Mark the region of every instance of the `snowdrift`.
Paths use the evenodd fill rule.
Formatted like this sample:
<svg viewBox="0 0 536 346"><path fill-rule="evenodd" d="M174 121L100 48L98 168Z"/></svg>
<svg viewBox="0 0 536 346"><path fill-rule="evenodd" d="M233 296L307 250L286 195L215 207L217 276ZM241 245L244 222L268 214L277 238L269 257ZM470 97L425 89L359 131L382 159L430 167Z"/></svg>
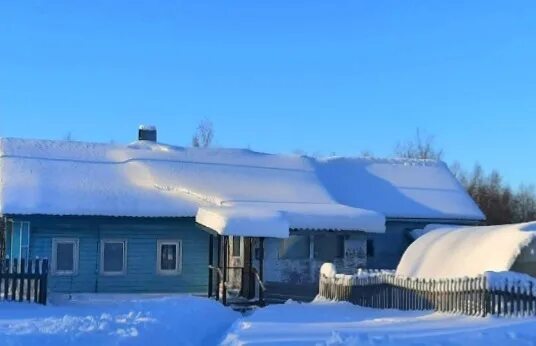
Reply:
<svg viewBox="0 0 536 346"><path fill-rule="evenodd" d="M397 268L396 274L405 277L430 278L448 278L475 277L489 271L496 272L509 271L523 247L529 244L536 234L536 222L523 224L492 226L470 227L452 227L440 228L429 232L420 237L408 247Z"/></svg>

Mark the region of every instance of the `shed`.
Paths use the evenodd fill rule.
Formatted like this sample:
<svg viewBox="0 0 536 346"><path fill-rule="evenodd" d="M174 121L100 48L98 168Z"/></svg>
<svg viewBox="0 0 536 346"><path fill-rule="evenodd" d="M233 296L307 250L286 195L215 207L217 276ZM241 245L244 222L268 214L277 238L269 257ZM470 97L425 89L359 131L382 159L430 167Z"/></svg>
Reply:
<svg viewBox="0 0 536 346"><path fill-rule="evenodd" d="M397 275L421 278L449 278L474 277L489 271L499 272L504 271L514 271L532 275L536 275L536 242L534 241L536 233L536 222L529 223L494 226L464 227L448 227L436 229L426 233L410 245L402 257L396 271Z"/></svg>

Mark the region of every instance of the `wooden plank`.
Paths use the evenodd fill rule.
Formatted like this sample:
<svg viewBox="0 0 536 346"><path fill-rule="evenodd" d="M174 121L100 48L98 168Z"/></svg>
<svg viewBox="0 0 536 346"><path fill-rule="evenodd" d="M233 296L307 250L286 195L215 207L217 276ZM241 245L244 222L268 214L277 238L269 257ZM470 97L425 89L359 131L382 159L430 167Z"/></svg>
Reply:
<svg viewBox="0 0 536 346"><path fill-rule="evenodd" d="M24 290L26 273L26 262L24 258L21 258L20 263L20 269L19 271L20 277L18 301L21 302L23 301L25 294Z"/></svg>

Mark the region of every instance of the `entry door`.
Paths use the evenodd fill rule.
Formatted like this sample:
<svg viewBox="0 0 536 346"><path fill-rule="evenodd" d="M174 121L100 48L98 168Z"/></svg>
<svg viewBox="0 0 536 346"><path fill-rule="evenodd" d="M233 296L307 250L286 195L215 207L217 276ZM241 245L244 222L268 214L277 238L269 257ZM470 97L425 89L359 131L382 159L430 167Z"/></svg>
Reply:
<svg viewBox="0 0 536 346"><path fill-rule="evenodd" d="M237 296L241 294L242 282L242 275L244 263L244 241L242 237L231 236L229 237L228 250L228 273L229 293Z"/></svg>
<svg viewBox="0 0 536 346"><path fill-rule="evenodd" d="M229 262L228 260L229 270L228 275L230 287L234 294L250 299L255 296L255 281L252 269L252 246L253 238L247 237L230 237L229 242Z"/></svg>

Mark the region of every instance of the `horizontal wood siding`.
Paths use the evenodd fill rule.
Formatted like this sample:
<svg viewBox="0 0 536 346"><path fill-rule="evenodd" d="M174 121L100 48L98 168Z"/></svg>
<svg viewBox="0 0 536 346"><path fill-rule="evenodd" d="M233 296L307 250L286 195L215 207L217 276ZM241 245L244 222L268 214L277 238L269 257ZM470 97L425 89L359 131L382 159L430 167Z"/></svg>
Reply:
<svg viewBox="0 0 536 346"><path fill-rule="evenodd" d="M30 256L52 258L52 239L56 237L79 238L79 267L78 274L73 276L59 276L51 274L49 278L49 289L54 292L122 292L126 293L143 292L169 292L192 293L206 292L207 286L208 234L196 228L194 218L123 218L30 216L16 218L31 222ZM127 274L118 276L106 276L100 274L100 239L127 239ZM157 241L176 239L182 241L182 270L180 275L161 275L157 273Z"/></svg>
<svg viewBox="0 0 536 346"><path fill-rule="evenodd" d="M367 239L373 240L374 252L373 256L367 255L367 268L378 269L396 269L397 266L404 252L413 241L408 232L414 229L421 229L430 224L435 224L446 223L445 221L437 220L407 221L392 221L388 220L386 223L386 232L381 234L367 233ZM470 225L476 223L473 221L468 221L465 223ZM457 224L463 224L463 221L458 221Z"/></svg>

